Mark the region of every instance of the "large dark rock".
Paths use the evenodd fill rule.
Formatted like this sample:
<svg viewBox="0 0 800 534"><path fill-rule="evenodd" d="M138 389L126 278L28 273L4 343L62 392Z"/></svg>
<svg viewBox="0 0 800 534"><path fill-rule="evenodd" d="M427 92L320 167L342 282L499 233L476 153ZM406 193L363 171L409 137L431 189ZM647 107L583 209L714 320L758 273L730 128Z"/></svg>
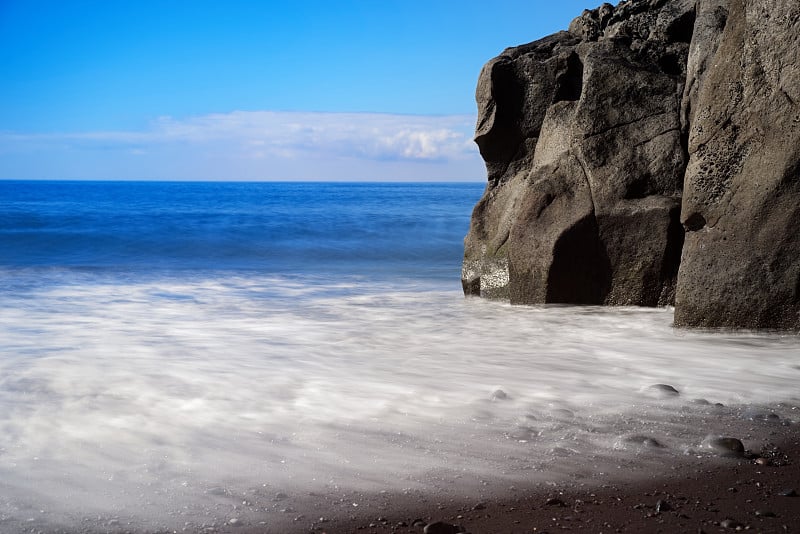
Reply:
<svg viewBox="0 0 800 534"><path fill-rule="evenodd" d="M800 328L800 2L795 0L703 1L698 4L698 27L702 24L703 34L691 44L690 80L686 92L689 132L689 163L685 178L682 219L687 231L677 293L675 323L682 326Z"/></svg>
<svg viewBox="0 0 800 534"><path fill-rule="evenodd" d="M512 303L553 303L663 305L675 303L677 324L800 327L800 218L799 141L800 64L798 56L798 0L631 0L586 11L572 22L568 31L505 51L482 69L476 94L479 115L475 139L487 166L488 186L475 210L466 240L462 280L466 294L510 299Z"/></svg>
<svg viewBox="0 0 800 534"><path fill-rule="evenodd" d="M680 224L680 197L687 158L681 119L681 101L694 12L694 1L656 2L657 7L648 10L644 2L631 2L614 8L609 4L583 13L566 31L530 44L506 50L484 67L478 82L477 96L479 116L475 139L486 162L489 182L485 195L474 210L470 232L466 239L463 278L465 292L490 297L508 297L514 303L668 304L673 301L683 236Z"/></svg>

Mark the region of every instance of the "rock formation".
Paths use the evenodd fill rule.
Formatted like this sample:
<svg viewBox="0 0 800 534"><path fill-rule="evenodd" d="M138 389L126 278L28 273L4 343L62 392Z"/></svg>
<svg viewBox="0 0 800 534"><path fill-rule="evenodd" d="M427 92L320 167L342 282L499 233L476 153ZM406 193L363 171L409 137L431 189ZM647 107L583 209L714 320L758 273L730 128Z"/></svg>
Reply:
<svg viewBox="0 0 800 534"><path fill-rule="evenodd" d="M800 0L630 0L585 11L566 31L503 52L482 69L476 93L479 113L475 139L487 168L489 185L474 211L466 242L462 278L465 294L508 299L513 303L562 303L654 306L676 304L676 325L800 328L800 60Z"/></svg>

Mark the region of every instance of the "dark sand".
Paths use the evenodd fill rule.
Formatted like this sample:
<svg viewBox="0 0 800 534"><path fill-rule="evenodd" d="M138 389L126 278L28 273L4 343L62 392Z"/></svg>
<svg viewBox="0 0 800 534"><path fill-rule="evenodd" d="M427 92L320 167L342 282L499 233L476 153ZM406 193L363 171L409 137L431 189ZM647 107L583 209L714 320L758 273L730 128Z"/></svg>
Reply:
<svg viewBox="0 0 800 534"><path fill-rule="evenodd" d="M745 457L730 458L711 455L670 455L658 466L624 468L608 474L593 476L587 480L510 486L491 482L473 498L448 498L419 491L367 493L337 492L289 496L274 505L275 510L261 521L222 530L246 533L299 532L332 533L422 533L426 524L440 520L472 533L532 533L578 531L610 533L623 532L707 533L744 531L759 532L800 532L800 497L783 495L800 492L800 428L797 423L769 424L743 421L727 428L729 435L741 437L749 449Z"/></svg>

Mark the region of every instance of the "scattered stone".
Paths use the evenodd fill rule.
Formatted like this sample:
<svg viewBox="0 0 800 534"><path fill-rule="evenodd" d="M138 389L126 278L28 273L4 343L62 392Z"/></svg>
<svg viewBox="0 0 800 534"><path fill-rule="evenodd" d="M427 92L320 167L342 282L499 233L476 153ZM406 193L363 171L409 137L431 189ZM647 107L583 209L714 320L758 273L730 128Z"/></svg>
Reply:
<svg viewBox="0 0 800 534"><path fill-rule="evenodd" d="M672 386L667 384L655 384L648 387L648 391L657 395L663 398L680 396L680 392Z"/></svg>
<svg viewBox="0 0 800 534"><path fill-rule="evenodd" d="M418 519L413 520L411 524L411 526L416 527L422 527L426 526L426 521L420 518L416 518Z"/></svg>
<svg viewBox="0 0 800 534"><path fill-rule="evenodd" d="M475 511L484 510L486 507L485 503L481 502L479 502L472 507L472 510Z"/></svg>
<svg viewBox="0 0 800 534"><path fill-rule="evenodd" d="M766 413L764 412L755 412L751 411L746 413L745 414L745 418L754 421L759 421L776 423L781 421L781 417L773 412Z"/></svg>
<svg viewBox="0 0 800 534"><path fill-rule="evenodd" d="M558 498L549 498L545 503L546 506L553 506L566 507L566 505L562 499Z"/></svg>
<svg viewBox="0 0 800 534"><path fill-rule="evenodd" d="M779 493L779 496L788 497L796 497L799 495L798 494L795 489L788 489Z"/></svg>
<svg viewBox="0 0 800 534"><path fill-rule="evenodd" d="M663 512L671 511L673 509L669 502L668 502L664 500L658 500L656 504L655 509L656 513L659 514Z"/></svg>
<svg viewBox="0 0 800 534"><path fill-rule="evenodd" d="M401 521L397 523L396 526L400 528L403 527L407 527L408 525L408 523L404 521Z"/></svg>
<svg viewBox="0 0 800 534"><path fill-rule="evenodd" d="M425 526L423 530L424 534L459 534L463 531L461 527L455 525L440 521L436 521Z"/></svg>
<svg viewBox="0 0 800 534"><path fill-rule="evenodd" d="M710 405L711 403L707 400L703 398L696 398L698 399L693 399L691 402L698 405Z"/></svg>
<svg viewBox="0 0 800 534"><path fill-rule="evenodd" d="M759 457L754 460L755 464L763 466L769 466L773 465L771 460L767 458L761 457Z"/></svg>
<svg viewBox="0 0 800 534"><path fill-rule="evenodd" d="M491 395L491 400L507 400L508 396L506 392L501 389L496 389Z"/></svg>
<svg viewBox="0 0 800 534"><path fill-rule="evenodd" d="M743 528L744 526L743 524L735 520L729 518L720 522L720 527L728 529L734 529Z"/></svg>
<svg viewBox="0 0 800 534"><path fill-rule="evenodd" d="M767 510L756 510L754 514L755 516L760 517L767 517L771 518L772 517L776 517L776 515L774 512Z"/></svg>
<svg viewBox="0 0 800 534"><path fill-rule="evenodd" d="M739 458L744 456L745 451L743 443L739 439L731 437L709 436L702 442L702 448L709 449L720 456L727 457L734 457Z"/></svg>
<svg viewBox="0 0 800 534"><path fill-rule="evenodd" d="M275 500L277 501L287 499L288 497L287 493L279 492L275 494L274 499Z"/></svg>
<svg viewBox="0 0 800 534"><path fill-rule="evenodd" d="M241 526L242 524L241 520L237 518L231 518L228 522L229 525L234 526Z"/></svg>

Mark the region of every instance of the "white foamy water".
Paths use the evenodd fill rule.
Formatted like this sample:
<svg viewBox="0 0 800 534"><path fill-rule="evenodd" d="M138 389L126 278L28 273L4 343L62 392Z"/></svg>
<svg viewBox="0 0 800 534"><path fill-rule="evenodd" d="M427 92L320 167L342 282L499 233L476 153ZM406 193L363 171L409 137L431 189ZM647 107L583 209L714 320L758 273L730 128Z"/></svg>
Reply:
<svg viewBox="0 0 800 534"><path fill-rule="evenodd" d="M796 336L686 332L671 328L671 309L568 307L521 307L461 297L460 291L368 284L353 280L333 285L278 278L170 278L128 281L54 274L47 280L21 279L0 293L0 531L24 527L151 530L224 523L232 516L268 523L276 495L340 488L368 491L405 488L434 489L458 479L466 487L486 479L537 480L585 476L615 461L646 462L655 455L680 455L698 446L715 420L775 411L783 421L798 416L784 401L798 401L800 340ZM660 383L672 385L682 393L676 398L657 398L646 387ZM655 450L639 445L644 435L666 446Z"/></svg>

